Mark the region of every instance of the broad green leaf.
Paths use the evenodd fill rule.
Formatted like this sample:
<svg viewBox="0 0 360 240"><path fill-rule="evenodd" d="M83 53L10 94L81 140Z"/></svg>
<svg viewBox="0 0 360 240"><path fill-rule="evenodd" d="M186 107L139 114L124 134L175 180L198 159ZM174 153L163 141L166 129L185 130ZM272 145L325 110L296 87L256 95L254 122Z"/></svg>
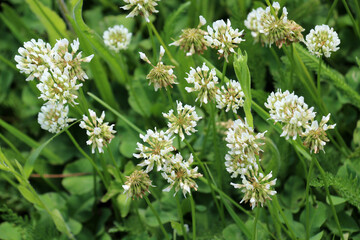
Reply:
<svg viewBox="0 0 360 240"><path fill-rule="evenodd" d="M126 194L119 194L116 200L120 209L120 213L122 218L125 218L128 214L129 213L132 201Z"/></svg>
<svg viewBox="0 0 360 240"><path fill-rule="evenodd" d="M17 187L19 188L18 189L25 199L32 203L36 205L41 206L43 205L38 198L37 199L35 195L34 197L34 195L30 190L25 187L21 185Z"/></svg>
<svg viewBox="0 0 360 240"><path fill-rule="evenodd" d="M243 221L242 221L232 208L225 199L224 201L222 201L226 208L228 212L232 218L235 222L240 231L249 239L250 239L252 235L250 231Z"/></svg>
<svg viewBox="0 0 360 240"><path fill-rule="evenodd" d="M222 234L224 239L236 239L240 240L245 239L242 233L238 227L237 228L236 224L231 224L229 225L223 229Z"/></svg>
<svg viewBox="0 0 360 240"><path fill-rule="evenodd" d="M49 36L50 43L53 44L55 43L57 39L64 38L68 38L68 34L66 30L66 26L64 22L57 14L57 13L47 7L40 2L42 1L34 0L26 0L27 3L34 14L35 14L45 27Z"/></svg>
<svg viewBox="0 0 360 240"><path fill-rule="evenodd" d="M121 137L122 140L120 146L120 150L121 154L128 158L132 158L134 153L136 152L137 143L139 140L138 135L136 134L132 131L125 131L125 132Z"/></svg>
<svg viewBox="0 0 360 240"><path fill-rule="evenodd" d="M318 233L317 234L312 236L311 238L310 236L310 240L321 240L323 236L324 231L322 231Z"/></svg>
<svg viewBox="0 0 360 240"><path fill-rule="evenodd" d="M285 207L286 206L288 210L294 213L298 212L302 203L305 198L304 191L305 188L303 180L300 177L296 176L291 176L285 183L284 191L283 192L280 196L281 201Z"/></svg>
<svg viewBox="0 0 360 240"><path fill-rule="evenodd" d="M71 232L69 227L64 220L59 210L55 209L51 212L51 216L54 222L56 227L61 233L66 234L67 237L71 239L74 239L73 235Z"/></svg>
<svg viewBox="0 0 360 240"><path fill-rule="evenodd" d="M175 230L177 235L183 236L183 232L182 230L181 223L173 221L171 221L171 227Z"/></svg>
<svg viewBox="0 0 360 240"><path fill-rule="evenodd" d="M17 240L21 240L23 239L21 235L21 229L13 224L8 222L4 222L0 224L0 231L1 235L0 238L2 239Z"/></svg>
<svg viewBox="0 0 360 240"><path fill-rule="evenodd" d="M101 202L106 202L111 198L120 193L124 192L124 190L122 186L121 182L116 181L112 181L109 186L108 189L107 193L102 197Z"/></svg>

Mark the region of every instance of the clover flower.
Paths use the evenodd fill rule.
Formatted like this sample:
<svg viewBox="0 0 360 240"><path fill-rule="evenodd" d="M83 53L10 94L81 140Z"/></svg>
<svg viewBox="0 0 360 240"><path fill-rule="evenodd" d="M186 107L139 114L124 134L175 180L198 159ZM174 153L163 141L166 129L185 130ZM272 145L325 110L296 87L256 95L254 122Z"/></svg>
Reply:
<svg viewBox="0 0 360 240"><path fill-rule="evenodd" d="M206 20L203 16L199 16L200 23L199 24L196 28L190 28L184 29L182 30L182 34L180 35L180 39L170 44L171 47L171 45L178 46L186 52L186 56L190 56L196 53L202 54L207 48L207 43L204 37L206 35L206 31L200 29L202 26L206 24Z"/></svg>
<svg viewBox="0 0 360 240"><path fill-rule="evenodd" d="M242 91L240 83L236 81L232 80L230 80L230 81L226 83L226 89L225 86L222 86L221 89L222 90L218 89L216 95L217 108L221 109L226 107L226 112L228 112L231 108L234 113L236 113L238 108L243 106L244 101L243 99L245 96L244 92Z"/></svg>
<svg viewBox="0 0 360 240"><path fill-rule="evenodd" d="M284 124L282 128L283 132L280 136L284 137L285 136L288 140L290 136L295 140L297 137L297 135L302 135L304 130L309 127L309 121L312 121L317 113L313 112L313 107L309 108L305 102L303 97L299 97L293 93L286 91L282 93L280 89L275 93L273 91L269 96L266 103L265 102L265 107L269 109L270 117L272 119L276 122L280 122Z"/></svg>
<svg viewBox="0 0 360 240"><path fill-rule="evenodd" d="M68 117L69 107L60 103L58 103L46 102L41 108L41 110L38 115L38 123L40 124L41 128L50 132L51 133L57 133L68 126L68 123L73 121L77 119L69 118Z"/></svg>
<svg viewBox="0 0 360 240"><path fill-rule="evenodd" d="M135 170L130 176L126 176L126 181L124 185L121 186L124 188L124 193L126 193L128 198L130 197L130 198L134 199L134 197L141 198L145 195L146 192L151 192L148 190L150 186L153 186L148 174L142 170Z"/></svg>
<svg viewBox="0 0 360 240"><path fill-rule="evenodd" d="M70 45L72 50L73 51L69 52L69 41L64 38L57 41L52 50L52 59L54 66L53 68L59 68L62 70L68 67L72 68L70 72L72 77L76 76L79 80L83 81L88 78L87 74L84 71L81 66L81 62L90 62L94 55L94 54L84 58L82 58L82 52L77 53L80 44L78 39L74 40Z"/></svg>
<svg viewBox="0 0 360 240"><path fill-rule="evenodd" d="M138 154L133 154L134 157L139 158L144 158L144 161L137 165L142 167L147 166L145 172L149 172L153 169L155 162L157 166L157 171L162 170L163 164L171 158L172 154L173 148L172 144L173 140L170 136L163 131L158 132L155 127L155 131L148 129L145 135L140 134L140 138L147 144L147 146L142 144L138 142L137 145L137 150L141 152Z"/></svg>
<svg viewBox="0 0 360 240"><path fill-rule="evenodd" d="M105 114L104 110L102 113L100 118L97 118L96 114L93 110L89 109L90 119L85 115L83 115L83 121L80 122L80 127L87 130L86 132L89 137L90 137L88 141L87 140L87 145L92 145L92 153L95 153L95 149L97 148L99 153L103 153L103 147L110 143L112 139L113 139L116 132L117 131L113 130L114 124L113 124L109 126L109 123L107 122L104 123Z"/></svg>
<svg viewBox="0 0 360 240"><path fill-rule="evenodd" d="M119 52L120 50L127 49L131 39L133 33L129 33L128 29L126 28L122 25L115 25L115 26L108 28L103 34L104 43L112 50L116 52Z"/></svg>
<svg viewBox="0 0 360 240"><path fill-rule="evenodd" d="M275 43L277 47L281 48L284 43L289 44L295 42L302 41L303 37L301 33L304 29L294 21L288 19L288 13L286 7L283 7L282 14L279 18L278 15L280 8L280 4L277 2L273 2L272 9L273 7L275 16L274 16L269 5L265 10L261 8L254 9L248 14L247 18L244 23L247 28L251 30L251 35L254 37L255 41L259 41L266 45L270 46Z"/></svg>
<svg viewBox="0 0 360 240"><path fill-rule="evenodd" d="M242 184L231 183L234 187L240 189L244 194L244 196L240 202L240 203L245 202L245 203L249 201L252 208L253 209L260 204L262 207L267 199L271 200L271 196L275 195L276 191L271 189L276 183L276 179L270 180L272 177L272 172L271 172L265 176L264 174L260 172L255 168L250 168L246 173L246 174L241 176L242 180Z"/></svg>
<svg viewBox="0 0 360 240"><path fill-rule="evenodd" d="M179 135L183 141L185 137L184 135L184 131L187 135L191 135L191 131L192 133L196 132L195 127L197 124L197 120L198 122L201 118L202 117L198 117L197 113L195 111L195 107L188 105L183 106L182 102L178 101L176 101L177 105L177 112L175 116L174 111L172 108L168 113L163 113L163 116L169 120L168 124L168 128L170 128L165 132L171 135L175 134L179 134Z"/></svg>
<svg viewBox="0 0 360 240"><path fill-rule="evenodd" d="M204 37L210 47L218 49L219 58L224 57L228 63L228 57L230 53L235 53L236 44L240 44L245 39L242 39L243 33L243 29L241 32L237 29L234 30L231 26L231 22L228 18L226 24L224 20L218 20L213 23L213 27L207 26L207 33Z"/></svg>
<svg viewBox="0 0 360 240"><path fill-rule="evenodd" d="M15 55L15 60L17 63L16 67L20 70L20 73L24 73L29 75L25 81L30 81L36 78L40 78L45 71L49 68L49 64L51 61L50 57L51 49L51 45L45 42L41 39L36 40L32 38L32 40L24 43L24 47L19 47L18 51L20 55Z"/></svg>
<svg viewBox="0 0 360 240"><path fill-rule="evenodd" d="M174 66L170 65L164 65L162 61L161 61L163 56L165 52L164 48L160 45L160 53L159 60L156 66L152 64L144 53L140 52L139 52L141 60L145 61L153 67L149 73L146 78L149 80L149 86L152 82L154 85L155 91L156 91L160 88L164 87L166 89L167 85L168 86L172 87L172 84L177 84L175 81L176 77L173 73L173 68L175 68Z"/></svg>
<svg viewBox="0 0 360 240"><path fill-rule="evenodd" d="M335 52L339 49L338 45L340 44L340 39L338 38L338 34L331 28L327 25L322 24L324 25L319 25L315 26L315 30L311 29L310 33L306 36L306 41L305 43L309 51L312 55L317 55L315 56L320 57L325 54L325 57L330 57L331 53L331 52Z"/></svg>
<svg viewBox="0 0 360 240"><path fill-rule="evenodd" d="M181 188L185 198L187 193L191 194L191 188L197 190L198 186L194 180L194 179L202 176L202 174L197 172L198 168L199 167L189 168L193 161L192 153L187 161L183 160L183 157L178 153L169 160L164 166L162 175L166 181L171 184L166 188L163 191L169 192L174 186L175 190L175 195Z"/></svg>
<svg viewBox="0 0 360 240"><path fill-rule="evenodd" d="M256 160L255 156L251 155L249 157L242 155L244 154L227 153L225 156L225 164L227 172L231 174L231 178L235 178L239 176L243 175L248 171L249 167L257 166Z"/></svg>
<svg viewBox="0 0 360 240"><path fill-rule="evenodd" d="M161 0L124 0L124 1L127 5L119 8L121 8L125 10L130 10L128 9L135 8L125 17L133 17L139 15L144 16L145 20L148 22L150 22L149 18L150 14L159 12L155 8L155 6L159 5L156 3Z"/></svg>
<svg viewBox="0 0 360 240"><path fill-rule="evenodd" d="M195 85L192 87L187 87L185 88L187 92L190 92L199 91L199 93L196 99L196 101L200 100L200 105L203 103L207 104L209 100L214 99L216 94L216 85L218 82L218 78L216 77L216 73L215 69L210 70L209 67L208 68L204 62L202 66L203 67L198 67L195 69L191 67L190 71L185 79L187 82Z"/></svg>
<svg viewBox="0 0 360 240"><path fill-rule="evenodd" d="M77 84L77 76L71 76L71 70L69 66L64 69L63 73L59 68L50 69L50 71L46 70L41 77L40 82L37 86L41 93L40 98L46 101L50 101L53 103L58 102L62 104L67 104L65 103L74 104L78 104L74 101L77 99L76 91L82 86L83 83Z"/></svg>
<svg viewBox="0 0 360 240"><path fill-rule="evenodd" d="M319 152L320 150L324 151L324 147L329 140L327 137L326 131L330 129L334 129L336 125L337 124L329 125L325 124L328 122L330 118L330 114L326 115L328 116L323 116L321 121L319 125L317 121L316 120L312 122L311 126L307 128L303 135L305 138L304 145L309 148L310 148L310 152L314 151L315 154Z"/></svg>
<svg viewBox="0 0 360 240"><path fill-rule="evenodd" d="M255 158L263 150L259 147L265 144L260 142L260 140L264 140L264 136L266 132L260 133L255 134L253 128L248 125L245 117L245 122L239 119L235 121L233 125L228 131L225 140L228 143L226 147L230 148L229 154L241 155L244 158Z"/></svg>

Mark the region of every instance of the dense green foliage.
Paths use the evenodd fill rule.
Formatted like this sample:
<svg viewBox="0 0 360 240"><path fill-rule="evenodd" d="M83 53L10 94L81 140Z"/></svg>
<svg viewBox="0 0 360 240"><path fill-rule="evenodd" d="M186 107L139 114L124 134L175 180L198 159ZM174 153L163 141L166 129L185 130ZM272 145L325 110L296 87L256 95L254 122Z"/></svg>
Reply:
<svg viewBox="0 0 360 240"><path fill-rule="evenodd" d="M252 8L267 7L266 1L235 0L162 0L157 7L159 13L150 16L154 29L140 16L125 18L129 12L118 8L125 3L121 0L84 1L80 0L7 0L1 2L0 11L0 84L0 239L12 240L25 239L164 239L164 229L168 239L250 239L340 239L339 227L345 239L360 239L360 5L358 0L327 1L323 0L280 0L280 5L288 7L289 17L304 28L304 36L316 25L327 24L336 30L341 41L340 49L321 62L321 98L317 94L316 83L319 59L309 53L302 42L278 49L274 44L271 49L255 42L243 23ZM26 76L17 69L14 59L19 47L32 38L47 41L53 46L59 38L78 39L84 56L95 55L91 62L82 65L89 77L79 92L78 105L70 108L70 116L80 120L90 107L98 113L106 111L106 122L114 123L117 133L104 154L92 154L85 131L79 127L79 120L58 134L52 134L40 128L36 118L44 101L38 98L39 92L34 81L25 81ZM133 200L127 197L122 186L126 176L130 175L142 160L132 157L140 140L139 135L149 129L164 129L167 123L162 114L173 108L168 98L169 92L173 99L194 106L202 120L198 123L196 132L179 145L176 137L174 143L187 158L193 151L203 163L195 162L204 177L196 180L199 189L192 191L192 198L184 198L180 190L174 198L174 191L162 192L168 185L159 172L153 171L149 173L153 185L147 197ZM219 110L215 113L210 105L195 103L196 94L185 92L185 87L190 85L184 80L191 67L201 66L203 62L216 68L220 80L225 59L219 59L214 49L208 48L203 55L186 56L180 48L168 45L178 38L182 29L197 26L199 15L203 15L210 26L214 20L230 18L233 28L244 29L246 41L239 44L240 53L247 54L248 71L232 66L237 57L230 56L225 79L239 79L248 101L236 114ZM248 203L239 204L244 195L240 191L229 184L240 181L231 178L224 165L227 148L224 140L226 128L212 119L222 122L246 117L253 117L255 132L266 132L261 162L264 169L277 178L276 195L262 207L251 208ZM331 141L314 158L299 140L295 141L280 137L281 127L270 120L264 106L269 93L278 89L294 91L321 116L331 112L331 122L337 124L335 129L328 132ZM166 90L155 91L146 78L151 66L140 60L138 52L144 52L153 63L158 61L161 38L168 50L163 59L164 63L174 65L178 84ZM128 49L116 53L105 46L102 37L103 31L117 24L126 26L133 35ZM183 221L190 229L184 238ZM249 73L252 82L244 89ZM309 167L313 173L308 177ZM204 169L211 174L206 176Z"/></svg>

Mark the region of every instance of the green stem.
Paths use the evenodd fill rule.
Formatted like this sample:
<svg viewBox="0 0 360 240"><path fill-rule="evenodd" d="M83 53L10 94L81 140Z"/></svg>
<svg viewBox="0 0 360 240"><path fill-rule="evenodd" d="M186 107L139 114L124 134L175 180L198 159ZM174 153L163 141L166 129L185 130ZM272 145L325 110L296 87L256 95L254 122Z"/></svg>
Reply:
<svg viewBox="0 0 360 240"><path fill-rule="evenodd" d="M152 211L158 222L162 232L163 232L164 235L167 240L171 240L170 239L162 223L158 214L154 208L152 204L146 195L144 195L144 198L148 205Z"/></svg>
<svg viewBox="0 0 360 240"><path fill-rule="evenodd" d="M339 0L335 0L331 6L327 17L325 23L325 24L329 24L328 23L330 19L330 15L331 16L333 11L337 4Z"/></svg>
<svg viewBox="0 0 360 240"><path fill-rule="evenodd" d="M148 30L152 45L153 55L153 62L156 62L156 58L157 52L155 41L154 39L152 30L149 22L146 22Z"/></svg>
<svg viewBox="0 0 360 240"><path fill-rule="evenodd" d="M354 30L357 36L360 38L360 31L359 26L355 20L347 3L346 0L342 0L342 1L347 13L349 16L352 22Z"/></svg>
<svg viewBox="0 0 360 240"><path fill-rule="evenodd" d="M227 61L224 61L222 73L222 80L221 84L224 85L222 84L226 83L230 81L227 79L225 81L225 77L227 68Z"/></svg>
<svg viewBox="0 0 360 240"><path fill-rule="evenodd" d="M171 94L170 87L166 87L166 88L165 92L166 91L169 102L169 103L174 110L174 114L177 114L177 110L176 106L173 101Z"/></svg>
<svg viewBox="0 0 360 240"><path fill-rule="evenodd" d="M106 188L107 189L110 183L111 179L109 172L107 170L107 166L106 161L103 155L104 154L99 154L100 156L100 160L103 171L104 181L105 179L104 183Z"/></svg>
<svg viewBox="0 0 360 240"><path fill-rule="evenodd" d="M181 227L183 234L185 240L187 240L187 234L184 226L184 222L182 210L180 199L181 194L175 194L177 195L176 198L177 203L178 213L180 219Z"/></svg>
<svg viewBox="0 0 360 240"><path fill-rule="evenodd" d="M286 226L288 229L290 233L291 238L293 239L297 239L291 227L290 226L288 221L279 203L276 194L274 197L273 195L273 200L275 204L275 207L279 210L280 214L282 217L284 221Z"/></svg>
<svg viewBox="0 0 360 240"><path fill-rule="evenodd" d="M74 145L83 156L90 161L90 162L103 182L104 182L104 178L101 172L94 161L93 160L90 156L85 153L85 152L80 146L70 132L67 129L65 130L70 139L73 143Z"/></svg>
<svg viewBox="0 0 360 240"><path fill-rule="evenodd" d="M217 165L218 183L218 184L220 187L221 190L222 188L222 162L220 158L220 156L217 139L217 135L216 120L216 108L215 103L212 103L210 107L211 107L211 115L213 131L213 140L215 155L215 161Z"/></svg>
<svg viewBox="0 0 360 240"><path fill-rule="evenodd" d="M252 235L253 239L252 237L253 240L257 240L257 224L259 217L261 208L258 206L257 206L255 218L253 226L253 237Z"/></svg>
<svg viewBox="0 0 360 240"><path fill-rule="evenodd" d="M314 162L315 161L311 161L308 173L306 187L306 239L309 239L310 237L310 233L309 216L310 215L309 212L310 209L309 204L310 206L309 197L309 190L310 180L313 168Z"/></svg>
<svg viewBox="0 0 360 240"><path fill-rule="evenodd" d="M340 223L337 215L336 210L332 201L329 190L328 185L326 178L325 172L319 163L316 157L314 157L312 158L315 163L315 164L320 172L321 175L323 179L326 193L326 195L330 203L332 212L337 226L339 231L340 237L343 240L345 240L344 239Z"/></svg>
<svg viewBox="0 0 360 240"><path fill-rule="evenodd" d="M109 105L93 94L89 92L88 91L88 95L98 102L106 108L112 112L118 117L122 120L130 127L137 132L141 134L145 134L145 132L143 131L135 125L124 116Z"/></svg>
<svg viewBox="0 0 360 240"><path fill-rule="evenodd" d="M171 53L167 47L167 45L166 45L158 32L152 22L149 22L150 27L151 25L152 30L158 39L160 43L164 48L166 53L170 59L173 64L175 64L175 66L179 66L178 62L175 60L171 54Z"/></svg>
<svg viewBox="0 0 360 240"><path fill-rule="evenodd" d="M319 97L321 98L321 82L320 84L321 80L320 77L321 73L321 69L322 59L320 56L319 63L317 78L317 88Z"/></svg>
<svg viewBox="0 0 360 240"><path fill-rule="evenodd" d="M196 216L195 203L192 195L190 195L191 209L192 218L193 234L193 238L191 239L196 240Z"/></svg>

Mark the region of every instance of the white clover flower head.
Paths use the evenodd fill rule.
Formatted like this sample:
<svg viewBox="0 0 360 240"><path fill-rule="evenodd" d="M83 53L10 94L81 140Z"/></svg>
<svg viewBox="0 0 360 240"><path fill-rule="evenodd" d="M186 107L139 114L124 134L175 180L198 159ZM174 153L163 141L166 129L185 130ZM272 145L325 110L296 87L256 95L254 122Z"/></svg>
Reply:
<svg viewBox="0 0 360 240"><path fill-rule="evenodd" d="M58 68L50 69L50 71L46 70L43 74L40 79L40 83L37 84L37 88L40 90L41 94L39 97L45 101L49 101L53 103L58 102L62 104L67 104L67 103L76 105L77 103L75 101L78 96L76 95L77 91L82 85L83 83L77 84L77 77L72 75L70 66L68 66L62 71Z"/></svg>
<svg viewBox="0 0 360 240"><path fill-rule="evenodd" d="M171 47L171 45L178 46L186 52L186 56L190 56L196 53L201 54L207 49L207 45L208 45L204 37L206 35L206 31L205 31L199 28L206 24L206 20L203 16L199 16L199 20L200 22L197 28L191 28L183 29L181 34L179 40L176 41L170 44Z"/></svg>
<svg viewBox="0 0 360 240"><path fill-rule="evenodd" d="M198 67L195 69L191 67L190 71L185 79L189 84L193 84L193 86L191 87L187 87L184 89L188 92L199 92L198 97L197 95L196 101L200 100L200 106L202 103L206 104L210 101L215 98L216 94L216 84L218 84L218 78L216 77L216 73L215 69L211 69L211 70L207 67L205 63L203 63L202 67Z"/></svg>
<svg viewBox="0 0 360 240"><path fill-rule="evenodd" d="M245 95L241 88L241 87L240 83L234 80L230 80L230 81L226 83L226 88L222 85L221 89L217 89L216 96L217 108L221 109L226 107L225 111L228 112L231 108L234 113L236 113L238 108L243 106L244 100Z"/></svg>
<svg viewBox="0 0 360 240"><path fill-rule="evenodd" d="M313 111L313 107L309 108L305 102L303 97L299 97L293 93L291 93L288 91L283 92L279 89L276 93L272 92L269 96L266 103L265 102L265 107L269 109L270 117L272 119L276 122L280 122L283 123L282 133L281 136L287 139L291 137L295 140L297 137L297 135L303 135L303 131L309 127L309 122L312 122L315 117L316 113Z"/></svg>
<svg viewBox="0 0 360 240"><path fill-rule="evenodd" d="M107 122L104 123L105 114L104 110L102 113L100 118L97 117L95 112L89 108L88 112L89 110L90 119L85 115L83 115L83 121L80 122L80 127L86 130L87 135L91 138L87 141L87 145L92 145L92 153L95 153L95 149L97 148L99 153L103 153L103 147L110 143L113 138L116 131L112 129L114 128L114 124L113 124L109 126L109 123Z"/></svg>
<svg viewBox="0 0 360 240"><path fill-rule="evenodd" d="M50 58L51 49L51 45L45 42L41 39L36 40L32 38L32 40L24 43L24 47L19 47L18 51L20 55L15 55L15 60L17 63L16 67L20 70L20 73L24 73L29 75L25 81L30 81L37 77L39 80L42 75L50 66L51 59Z"/></svg>
<svg viewBox="0 0 360 240"><path fill-rule="evenodd" d="M105 45L109 47L109 49L114 50L112 51L118 52L121 50L127 49L131 39L132 35L133 34L129 32L127 28L126 28L122 25L116 25L114 26L109 28L103 33L103 37Z"/></svg>
<svg viewBox="0 0 360 240"><path fill-rule="evenodd" d="M311 29L309 34L306 37L306 41L305 43L309 51L312 55L316 55L317 57L321 57L323 54L326 58L330 57L332 52L336 52L339 48L338 45L340 44L340 40L337 33L331 28L327 25L322 24L324 25L319 25L315 26L315 29Z"/></svg>
<svg viewBox="0 0 360 240"><path fill-rule="evenodd" d="M288 14L286 7L283 7L281 16L277 18L280 8L280 4L274 1L272 7L275 9L275 17L269 6L265 9L261 8L254 9L248 14L247 18L244 23L247 28L251 30L251 34L255 40L255 42L259 42L259 41L263 44L270 46L275 43L280 49L284 43L289 44L294 42L303 41L303 37L301 33L304 29L302 27L292 20L289 20L287 16Z"/></svg>
<svg viewBox="0 0 360 240"><path fill-rule="evenodd" d="M191 187L196 191L198 187L194 179L198 178L202 176L202 174L197 172L199 167L192 168L189 166L193 163L193 158L192 153L187 161L183 160L183 158L180 153L175 154L170 160L165 163L162 174L165 180L167 180L170 185L162 191L169 192L174 186L175 190L175 195L181 188L183 194L185 198L187 192L191 196Z"/></svg>
<svg viewBox="0 0 360 240"><path fill-rule="evenodd" d="M262 150L260 147L265 144L260 141L264 140L264 136L266 132L260 133L255 134L253 128L248 125L245 117L245 122L239 119L235 121L233 125L228 131L225 140L228 143L227 146L230 150L228 153L231 155L240 155L244 158L250 158L255 159L259 154Z"/></svg>
<svg viewBox="0 0 360 240"><path fill-rule="evenodd" d="M83 81L89 78L82 68L81 65L82 62L90 62L94 55L93 54L87 57L82 58L82 52L77 53L79 46L79 40L77 39L73 41L70 45L72 50L73 51L69 52L69 41L66 39L61 39L56 42L53 48L51 53L53 68L58 68L62 70L66 68L70 68L72 70L68 72L70 72L72 77L77 77L77 79Z"/></svg>
<svg viewBox="0 0 360 240"><path fill-rule="evenodd" d="M148 174L142 170L135 170L130 176L126 176L126 181L124 185L122 186L124 189L124 193L126 193L128 198L130 197L130 198L134 199L134 197L141 198L145 195L146 191L150 193L149 188L151 186L153 186Z"/></svg>
<svg viewBox="0 0 360 240"><path fill-rule="evenodd" d="M265 175L254 168L250 168L246 173L246 174L241 176L242 180L242 184L231 183L234 187L240 189L244 193L244 197L242 199L240 203L245 202L249 202L251 207L253 209L260 204L262 207L267 199L271 200L271 196L275 195L276 191L271 189L276 183L276 179L271 180L272 176L272 172L264 176Z"/></svg>
<svg viewBox="0 0 360 240"><path fill-rule="evenodd" d="M257 166L256 159L253 155L245 156L243 154L239 154L231 153L231 149L225 156L225 164L227 172L231 174L231 178L235 178L239 176L243 175L248 171L249 167Z"/></svg>
<svg viewBox="0 0 360 240"><path fill-rule="evenodd" d="M165 51L165 50L161 45L160 50L159 60L157 64L158 65L153 65L147 57L143 52L139 52L140 58L144 61L145 61L153 67L150 71L146 78L149 80L149 85L154 84L154 88L156 92L159 88L164 88L166 89L169 85L172 89L172 84L177 84L179 83L175 82L176 77L173 72L173 68L175 68L174 66L170 65L164 65L162 61L161 61L164 55Z"/></svg>
<svg viewBox="0 0 360 240"><path fill-rule="evenodd" d="M151 130L152 129L147 130L145 135L140 134L140 137L146 145L138 142L137 145L137 149L140 153L132 155L137 158L143 158L144 161L137 165L142 167L147 166L145 172L150 172L153 168L156 163L158 171L162 170L164 164L171 158L173 149L172 142L173 144L173 138L167 134L163 131L157 131L155 127L155 131Z"/></svg>
<svg viewBox="0 0 360 240"><path fill-rule="evenodd" d="M188 134L186 135L191 135L191 133L194 133L198 130L195 130L197 123L201 118L197 114L195 110L195 107L188 105L183 106L182 102L178 101L176 101L177 105L177 111L176 115L172 109L167 113L163 113L163 116L168 119L168 129L166 133L171 135L175 134L179 134L179 135L183 141L185 138L184 133Z"/></svg>
<svg viewBox="0 0 360 240"><path fill-rule="evenodd" d="M325 124L330 120L330 114L326 115L328 116L323 116L321 121L319 125L316 120L312 122L312 124L305 131L303 135L305 138L304 145L309 148L310 148L310 152L314 151L315 154L320 152L318 151L322 150L324 153L324 147L329 140L327 137L326 131L330 129L334 129L336 125L337 124L329 125Z"/></svg>
<svg viewBox="0 0 360 240"><path fill-rule="evenodd" d="M129 17L133 17L139 15L143 16L147 22L150 22L149 17L152 13L156 13L159 11L154 8L158 5L157 2L161 0L124 0L124 1L127 5L119 8L121 8L125 10L129 10L133 8L133 10L126 16Z"/></svg>
<svg viewBox="0 0 360 240"><path fill-rule="evenodd" d="M242 38L243 34L243 30L239 32L239 29L234 29L231 27L231 23L229 19L227 19L227 23L223 20L218 20L214 22L212 27L208 26L207 29L207 33L204 37L210 47L213 48L218 49L219 58L224 57L228 63L228 57L231 53L235 53L234 47L235 49L242 41L246 40Z"/></svg>
<svg viewBox="0 0 360 240"><path fill-rule="evenodd" d="M68 126L69 125L67 124L77 119L69 118L68 117L69 107L60 103L58 103L46 102L41 108L41 110L38 115L38 123L40 124L41 128L50 132L51 133L57 133Z"/></svg>

